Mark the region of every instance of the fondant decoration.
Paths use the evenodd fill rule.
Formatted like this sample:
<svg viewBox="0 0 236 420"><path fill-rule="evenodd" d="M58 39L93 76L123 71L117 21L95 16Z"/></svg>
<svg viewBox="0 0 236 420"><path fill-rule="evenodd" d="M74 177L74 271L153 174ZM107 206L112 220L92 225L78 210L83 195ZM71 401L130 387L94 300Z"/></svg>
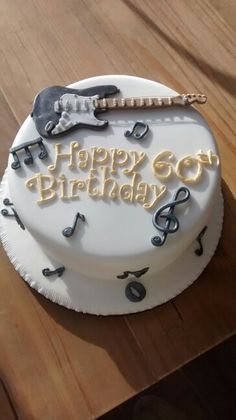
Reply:
<svg viewBox="0 0 236 420"><path fill-rule="evenodd" d="M15 170L20 168L21 167L21 163L17 153L24 149L26 156L23 162L27 165L33 164L34 160L33 156L30 150L30 147L37 145L38 145L41 151L40 152L38 156L39 159L44 159L48 157L48 153L43 142L43 139L40 137L36 139L35 140L24 143L18 146L14 147L10 149L10 153L12 154L14 161L11 165L11 167Z"/></svg>
<svg viewBox="0 0 236 420"><path fill-rule="evenodd" d="M179 221L174 212L175 206L179 205L186 202L190 197L190 191L186 187L182 187L177 190L173 200L158 209L153 216L153 224L156 229L163 233L162 237L160 236L155 236L150 240L154 246L162 246L165 242L168 235L176 232L179 228ZM160 224L160 219L164 219L164 225ZM164 211L169 208L168 212ZM181 196L182 194L182 198L178 198Z"/></svg>
<svg viewBox="0 0 236 420"><path fill-rule="evenodd" d="M115 94L119 92L118 88L113 85L106 85L102 86L95 86L85 89L76 89L57 86L48 87L40 92L35 99L31 115L35 123L37 130L42 137L54 137L60 134L60 129L63 132L67 131L74 127L74 121L72 117L78 114L79 108L84 117L77 123L81 126L91 126L95 128L102 128L107 125L107 121L100 121L96 119L93 108L92 98L103 98L109 95Z"/></svg>
<svg viewBox="0 0 236 420"><path fill-rule="evenodd" d="M125 290L125 294L127 298L128 299L132 302L139 302L143 300L145 298L146 294L146 290L143 284L137 281L132 281L126 286Z"/></svg>
<svg viewBox="0 0 236 420"><path fill-rule="evenodd" d="M108 109L158 108L163 107L168 107L177 105L184 106L195 103L204 104L207 96L199 94L187 94L170 97L108 98L106 96L114 94L118 92L117 86L107 85L105 86L95 86L88 89L81 90L57 86L49 87L38 94L34 102L33 110L31 115L35 121L36 127L40 135L46 137L54 137L62 134L76 127L87 127L97 129L105 128L109 122L97 118L97 114Z"/></svg>
<svg viewBox="0 0 236 420"><path fill-rule="evenodd" d="M177 162L175 167L173 167L172 162L176 159L173 153L169 150L164 150L157 154L153 160L152 165L153 172L155 176L159 179L163 180L167 180L173 177L173 175L177 176L182 182L190 184L197 184L201 180L203 173L203 165L213 166L215 164L217 167L219 164L219 157L210 150L205 153L201 150L195 156L189 155L179 159ZM195 173L193 174L192 172L195 168ZM189 170L189 175L187 176L186 172L188 173Z"/></svg>
<svg viewBox="0 0 236 420"><path fill-rule="evenodd" d="M14 208L12 207L11 207L12 213L9 212L8 209L3 209L1 210L1 214L5 217L14 217L16 221L19 225L21 228L21 229L25 230L25 226L24 225L20 219L18 214ZM11 203L9 199L8 200L7 198L3 201L5 205L10 206L14 205Z"/></svg>
<svg viewBox="0 0 236 420"><path fill-rule="evenodd" d="M126 279L130 274L136 276L134 277L139 278L143 275L146 274L149 269L149 267L146 267L142 269L137 271L123 271L125 272L121 275L117 275L117 278L122 279Z"/></svg>
<svg viewBox="0 0 236 420"><path fill-rule="evenodd" d="M50 270L49 268L46 268L42 270L42 274L46 277L49 277L55 274L57 274L59 278L60 277L61 277L65 270L65 267L62 266L54 270Z"/></svg>
<svg viewBox="0 0 236 420"><path fill-rule="evenodd" d="M6 198L3 200L3 204L6 206L11 206L14 204L8 199L10 198Z"/></svg>
<svg viewBox="0 0 236 420"><path fill-rule="evenodd" d="M72 236L74 234L75 228L79 219L83 221L84 223L85 219L85 216L82 214L78 212L77 213L75 217L74 222L72 227L66 227L62 232L63 236L67 237L67 238Z"/></svg>
<svg viewBox="0 0 236 420"><path fill-rule="evenodd" d="M148 132L149 131L149 127L148 124L146 124L140 121L137 121L131 130L126 130L124 134L127 137L133 137L137 140L140 140L144 138Z"/></svg>
<svg viewBox="0 0 236 420"><path fill-rule="evenodd" d="M72 141L67 149L60 143L54 144L55 154L54 163L48 166L49 173L57 173L64 161L69 169L75 169L79 171L81 167L84 171L89 173L86 179L77 178L68 179L63 173L57 177L41 173L37 173L31 178L26 181L26 186L30 189L34 187L38 188L39 195L38 204L47 203L54 200L58 197L63 200L80 199L79 191L86 191L89 196L95 198L100 198L120 199L130 203L135 202L139 203L147 210L153 210L167 190L166 185L149 184L143 181L139 172L142 168L143 163L149 159L147 155L144 151L127 150L115 148L110 149L103 147L92 147L89 149L81 149L80 142ZM174 176L174 175L184 182L193 184L200 181L205 166L214 166L219 164L219 157L210 150L205 153L201 151L192 156L185 157L178 160L176 165L177 171L172 165L171 160L175 160L174 154L168 150L164 150L156 155L152 162L152 169L157 178L164 181ZM131 178L131 182L120 184L111 176L116 174L120 171ZM191 176L183 173L193 166L195 167L195 163L197 168L197 174L191 172Z"/></svg>
<svg viewBox="0 0 236 420"><path fill-rule="evenodd" d="M39 194L38 204L51 203L57 198L64 200L76 199L80 199L79 191L86 192L90 197L98 199L108 198L113 200L118 199L125 201L127 203L131 203L136 202L142 205L143 209L150 210L155 208L157 204L165 193L167 189L167 187L163 185L150 184L143 182L140 174L135 172L129 182L120 185L116 180L109 176L110 174L109 168L103 166L97 176L94 176L91 170L87 178L83 179L69 179L64 175L60 175L58 179L52 175L47 175L40 173L38 173L26 181L26 187L33 190L36 188Z"/></svg>
<svg viewBox="0 0 236 420"><path fill-rule="evenodd" d="M195 250L195 254L198 256L202 256L203 255L203 251L202 238L204 236L207 229L207 226L205 226L199 234L197 238L196 239L197 243L198 241L199 246L200 247Z"/></svg>

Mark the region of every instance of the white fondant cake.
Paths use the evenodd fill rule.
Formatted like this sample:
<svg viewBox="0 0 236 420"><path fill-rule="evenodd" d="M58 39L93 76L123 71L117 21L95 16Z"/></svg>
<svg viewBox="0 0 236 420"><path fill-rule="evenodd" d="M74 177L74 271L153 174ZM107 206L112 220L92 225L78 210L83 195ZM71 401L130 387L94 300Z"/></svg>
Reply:
<svg viewBox="0 0 236 420"><path fill-rule="evenodd" d="M204 268L213 254L220 236L223 212L220 185L219 155L214 138L205 120L193 106L176 106L165 98L155 104L155 98L175 97L179 94L159 83L130 76L101 76L78 82L70 87L81 90L96 86L115 85L120 91L109 101L100 99L100 108L105 109L108 103L115 108L97 116L101 121L108 120L108 125L98 122L93 113L93 106L99 106L98 97L93 97L89 104L82 95L67 93L52 101L53 112L58 116L57 124L48 119L46 126L40 113L44 104L36 99L33 114L26 119L14 141L1 191L1 235L4 246L15 267L28 282L41 293L52 300L79 311L101 314L114 314L134 312L151 308L173 297L194 281ZM46 128L46 135L40 137L38 127ZM138 120L138 125L131 136L127 134ZM128 103L121 99L117 101L113 98L131 98ZM38 121L34 113L39 110ZM10 213L18 217L7 217Z"/></svg>

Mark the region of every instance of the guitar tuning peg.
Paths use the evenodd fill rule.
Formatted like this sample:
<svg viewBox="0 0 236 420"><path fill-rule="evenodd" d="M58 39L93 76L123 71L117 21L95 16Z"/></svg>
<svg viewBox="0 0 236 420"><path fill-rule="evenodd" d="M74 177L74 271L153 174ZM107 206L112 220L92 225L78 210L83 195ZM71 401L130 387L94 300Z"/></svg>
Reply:
<svg viewBox="0 0 236 420"><path fill-rule="evenodd" d="M184 95L185 99L185 104L187 105L195 103L202 104L206 103L207 99L206 95L202 94L197 94L191 93L193 94L188 94Z"/></svg>

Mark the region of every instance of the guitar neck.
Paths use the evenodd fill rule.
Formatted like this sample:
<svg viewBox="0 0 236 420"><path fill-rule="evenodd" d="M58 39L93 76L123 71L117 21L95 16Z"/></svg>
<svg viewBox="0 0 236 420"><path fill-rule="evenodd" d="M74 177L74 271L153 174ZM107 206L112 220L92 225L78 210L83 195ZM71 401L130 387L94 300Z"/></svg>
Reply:
<svg viewBox="0 0 236 420"><path fill-rule="evenodd" d="M190 105L194 103L203 104L205 103L207 99L205 95L199 94L185 94L181 95L166 97L141 97L119 98L112 98L94 99L93 103L96 109L106 110L107 109L133 109L158 108L174 106L183 106Z"/></svg>

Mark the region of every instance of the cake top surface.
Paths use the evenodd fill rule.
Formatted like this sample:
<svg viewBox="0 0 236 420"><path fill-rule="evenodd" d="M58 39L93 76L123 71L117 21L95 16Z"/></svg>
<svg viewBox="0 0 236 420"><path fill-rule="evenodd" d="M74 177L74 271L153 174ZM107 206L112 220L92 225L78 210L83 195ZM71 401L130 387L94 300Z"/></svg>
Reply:
<svg viewBox="0 0 236 420"><path fill-rule="evenodd" d="M108 97L120 99L120 109L110 109L97 115L98 125L92 128L85 125L91 123L93 113L87 104L78 105L78 97L63 92L59 99L53 98L54 112L60 116L50 124L52 116L37 125L31 115L27 118L16 136L12 149L17 151L17 156L22 162L17 170L12 169L14 153L10 155L8 169L10 193L21 219L30 232L51 257L74 270L96 278L101 275L106 278L114 278L127 268L145 267L147 260L156 261L156 267L160 270L177 258L197 236L209 215L210 208L219 182L219 161L217 148L212 134L206 122L193 106L167 106L162 108L146 107L142 110L142 98L171 97L179 94L162 84L137 77L112 75L96 77L78 82L70 87L81 90L106 85L117 87L118 92ZM157 232L154 222L156 211L165 206L161 217L172 210L178 221L177 230L168 235L163 246L154 246L152 240L157 234L163 238L163 233ZM76 123L75 108L84 106L81 126L63 133L63 125ZM122 98L137 98L141 98L140 106L122 110ZM33 160L32 164L24 164L25 152L24 144L36 141L30 148ZM54 130L55 136L39 135L37 128ZM46 150L47 158L38 158ZM116 102L110 101L110 105L116 107ZM106 102L97 105L106 108ZM172 201L181 201L171 207ZM92 103L100 98L94 96Z"/></svg>

